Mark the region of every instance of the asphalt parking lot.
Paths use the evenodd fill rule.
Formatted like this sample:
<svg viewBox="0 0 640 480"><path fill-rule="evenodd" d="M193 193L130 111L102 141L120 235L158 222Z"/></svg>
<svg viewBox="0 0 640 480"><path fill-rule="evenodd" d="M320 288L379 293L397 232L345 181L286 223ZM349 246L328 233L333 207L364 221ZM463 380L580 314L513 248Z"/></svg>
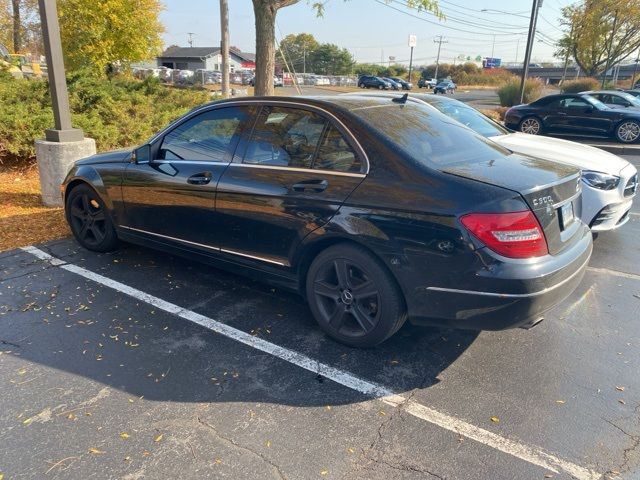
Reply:
<svg viewBox="0 0 640 480"><path fill-rule="evenodd" d="M141 478L410 479L557 479L640 479L640 207L636 202L629 223L618 231L599 235L586 278L570 298L547 315L545 321L530 331L470 332L404 327L397 336L374 350L356 350L339 345L321 335L302 299L238 276L147 249L124 244L116 253L100 255L84 251L69 239L0 254L0 470L2 480L26 478ZM640 168L640 156L628 157Z"/></svg>

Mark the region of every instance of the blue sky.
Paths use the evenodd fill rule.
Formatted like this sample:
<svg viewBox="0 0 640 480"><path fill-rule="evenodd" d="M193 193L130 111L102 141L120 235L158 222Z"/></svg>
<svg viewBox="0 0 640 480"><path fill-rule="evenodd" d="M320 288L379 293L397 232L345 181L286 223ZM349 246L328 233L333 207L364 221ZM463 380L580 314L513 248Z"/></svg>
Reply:
<svg viewBox="0 0 640 480"><path fill-rule="evenodd" d="M414 52L414 63L418 65L435 62L437 46L432 39L441 34L447 42L442 45L441 61L450 62L458 55L492 56L508 61L522 61L532 0L440 0L440 7L448 19L440 22L432 15L408 9L404 0L328 0L324 18L318 18L306 0L302 0L297 4L280 10L277 21L276 38L292 33L311 32L320 42L330 42L349 49L358 62L387 62L389 56L395 56L398 61L409 60L408 34L416 34L419 42ZM219 0L164 0L165 10L161 16L166 29L164 37L165 45L175 44L187 46L188 32L193 32L194 46L220 45ZM255 52L254 16L251 0L229 0L230 30L231 44L249 52ZM572 0L544 0L538 25L543 41L534 42L533 61L553 60L554 46L547 45L561 35L557 25L561 8Z"/></svg>

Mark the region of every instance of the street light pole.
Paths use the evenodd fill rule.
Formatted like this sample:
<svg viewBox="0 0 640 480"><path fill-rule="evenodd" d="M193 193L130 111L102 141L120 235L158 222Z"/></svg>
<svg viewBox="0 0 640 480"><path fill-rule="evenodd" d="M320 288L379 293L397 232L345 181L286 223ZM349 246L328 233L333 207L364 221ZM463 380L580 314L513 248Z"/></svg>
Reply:
<svg viewBox="0 0 640 480"><path fill-rule="evenodd" d="M524 103L525 84L528 73L528 71L535 34L539 6L541 5L541 0L532 0L532 8L528 35L523 66L520 88L520 103Z"/></svg>
<svg viewBox="0 0 640 480"><path fill-rule="evenodd" d="M47 72L54 116L55 129L49 129L44 132L46 140L52 142L67 142L82 141L84 137L83 131L72 127L66 80L56 2L55 0L39 0L39 7L47 67Z"/></svg>
<svg viewBox="0 0 640 480"><path fill-rule="evenodd" d="M491 56L492 60L494 58L495 44L496 39L496 35L494 33L493 37L492 50Z"/></svg>
<svg viewBox="0 0 640 480"><path fill-rule="evenodd" d="M635 64L633 72L631 84L631 88L634 88L636 73L637 75L638 65L639 61L640 63L640 50L639 48L638 53L635 62Z"/></svg>

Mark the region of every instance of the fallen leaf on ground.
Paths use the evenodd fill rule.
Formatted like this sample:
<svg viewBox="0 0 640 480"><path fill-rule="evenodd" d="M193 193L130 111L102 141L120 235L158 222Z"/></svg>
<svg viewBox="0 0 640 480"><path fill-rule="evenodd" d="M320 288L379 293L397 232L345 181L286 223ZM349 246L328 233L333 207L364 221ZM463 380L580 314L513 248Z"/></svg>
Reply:
<svg viewBox="0 0 640 480"><path fill-rule="evenodd" d="M560 404L564 404L567 402L564 400L556 400L556 403Z"/></svg>
<svg viewBox="0 0 640 480"><path fill-rule="evenodd" d="M123 433L120 433L120 437L123 439L127 439L129 438L129 434L125 432L121 432Z"/></svg>
<svg viewBox="0 0 640 480"><path fill-rule="evenodd" d="M266 447L270 447L271 445L271 441L269 440L268 439L265 443Z"/></svg>
<svg viewBox="0 0 640 480"><path fill-rule="evenodd" d="M159 435L154 438L154 442L156 442L156 443L161 441L163 437L163 434L161 434Z"/></svg>
<svg viewBox="0 0 640 480"><path fill-rule="evenodd" d="M99 455L99 454L103 454L106 452L100 450L96 448L89 448L88 452L92 454Z"/></svg>
<svg viewBox="0 0 640 480"><path fill-rule="evenodd" d="M619 399L618 401L620 404L625 405L626 403L623 399Z"/></svg>
<svg viewBox="0 0 640 480"><path fill-rule="evenodd" d="M328 474L329 473L328 470L322 470L320 473L320 475L324 476Z"/></svg>
<svg viewBox="0 0 640 480"><path fill-rule="evenodd" d="M621 392L625 390L625 387L621 386L617 386L614 388L618 391L622 391Z"/></svg>
<svg viewBox="0 0 640 480"><path fill-rule="evenodd" d="M490 417L491 422L495 423L499 423L500 421L500 420L497 416L494 416Z"/></svg>

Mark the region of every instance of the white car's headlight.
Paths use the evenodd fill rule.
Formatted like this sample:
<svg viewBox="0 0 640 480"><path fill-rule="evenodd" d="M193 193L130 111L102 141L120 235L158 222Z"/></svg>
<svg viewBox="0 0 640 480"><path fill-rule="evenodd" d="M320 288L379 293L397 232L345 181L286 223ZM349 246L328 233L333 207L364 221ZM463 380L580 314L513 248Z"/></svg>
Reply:
<svg viewBox="0 0 640 480"><path fill-rule="evenodd" d="M610 190L614 189L619 185L620 177L608 174L601 172L584 170L582 173L582 180L588 185L594 188L605 190Z"/></svg>

